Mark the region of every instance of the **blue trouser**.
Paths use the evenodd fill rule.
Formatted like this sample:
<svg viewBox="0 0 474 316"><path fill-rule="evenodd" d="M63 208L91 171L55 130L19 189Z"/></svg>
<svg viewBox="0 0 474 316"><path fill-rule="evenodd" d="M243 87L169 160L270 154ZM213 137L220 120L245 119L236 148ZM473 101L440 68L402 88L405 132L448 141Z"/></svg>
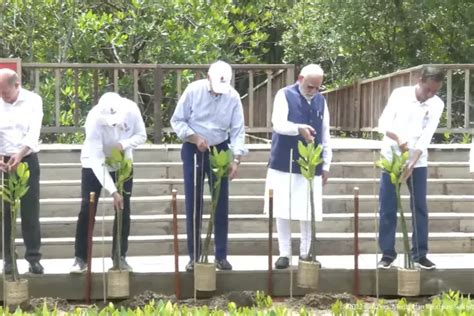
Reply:
<svg viewBox="0 0 474 316"><path fill-rule="evenodd" d="M194 242L193 233L194 229L193 218L194 209L196 209L196 230L197 258L201 253L201 247L202 247L200 235L201 230L203 201L203 191L205 175L207 175L211 185L215 181L215 177L211 175L209 156L209 150L203 153L198 150L195 144L188 143L184 143L182 147L181 154L183 165L185 199L188 252L191 260L194 260ZM214 232L215 254L216 260L221 260L226 258L227 254L228 225L228 206L229 202L228 179L223 177L221 184L220 194L214 220ZM225 142L215 146L219 150L227 150L229 145ZM194 156L196 153L196 189L194 185ZM196 205L192 205L195 199ZM196 192L196 199L193 198Z"/></svg>
<svg viewBox="0 0 474 316"><path fill-rule="evenodd" d="M427 254L428 250L428 212L426 199L427 189L427 167L414 168L411 177L407 179L407 183L410 193L410 204L412 215L412 227L413 231L412 238L412 249L411 249L413 260L416 261ZM397 205L395 189L394 185L391 183L389 173L382 172L379 197L380 203L379 243L380 248L384 256L394 259L397 255L395 248L395 237L397 222Z"/></svg>

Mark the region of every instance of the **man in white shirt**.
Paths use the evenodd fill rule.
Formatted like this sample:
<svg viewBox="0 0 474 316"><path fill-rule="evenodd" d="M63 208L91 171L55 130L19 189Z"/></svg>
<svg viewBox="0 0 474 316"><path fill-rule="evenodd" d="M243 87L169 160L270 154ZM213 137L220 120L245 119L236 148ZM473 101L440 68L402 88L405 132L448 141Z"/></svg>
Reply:
<svg viewBox="0 0 474 316"><path fill-rule="evenodd" d="M436 130L445 104L436 94L441 87L444 79L444 74L441 70L434 67L424 67L417 85L398 88L393 91L379 120L379 132L385 134L382 143L381 155L391 161L392 157L392 149L398 154L405 151L409 151L409 161L403 172L402 179L407 182L411 197L410 202L412 213L412 224L413 228L412 241L412 257L416 266L425 269L435 269L435 265L426 257L428 250L428 211L426 198L427 192L427 149ZM378 268L389 269L397 255L395 248L395 237L397 222L397 207L395 189L387 173L383 171L380 182L380 192L379 196L380 206L379 245L384 255L378 264Z"/></svg>
<svg viewBox="0 0 474 316"><path fill-rule="evenodd" d="M28 192L21 200L21 224L22 234L26 249L25 258L29 263L29 272L36 274L42 274L44 270L40 263L41 255L40 251L41 239L39 216L40 207L39 202L40 193L39 185L40 171L37 153L39 149L39 138L43 115L42 100L40 96L21 87L18 75L11 69L0 69L0 168L8 177L8 172L15 170L20 162L27 162L30 172L30 176L28 184L29 188ZM12 274L10 241L11 225L11 217L10 204L5 201L4 216L5 224L4 239L5 243L4 256L4 274Z"/></svg>
<svg viewBox="0 0 474 316"><path fill-rule="evenodd" d="M266 182L265 197L265 210L268 210L268 190L273 188L273 207L277 226L280 256L274 265L278 269L284 269L289 267L291 252L291 220L299 220L301 233L300 250L300 258L308 260L307 256L311 242L311 212L308 180L302 176L299 167L296 162L299 158L297 146L298 142L321 144L323 148L322 156L323 164L318 166L313 182L315 206L315 216L317 221L322 221L322 187L328 180L330 164L332 159L332 151L330 145L330 117L326 101L319 91L323 78L324 73L319 65L310 64L304 67L300 72L297 83L286 87L278 91L275 97L272 118L273 130L271 154ZM290 152L293 148L293 155L291 159L291 174L290 170Z"/></svg>
<svg viewBox="0 0 474 316"><path fill-rule="evenodd" d="M85 127L86 137L82 148L81 157L82 168L81 189L82 202L77 224L75 246L75 261L70 273L84 273L87 269L87 234L89 215L89 198L90 192L95 192L95 214L102 187L113 197L113 206L115 211L123 211L123 217L121 243L121 266L131 271L131 267L127 263L125 259L128 248L128 239L130 228L130 200L132 192L133 177L126 181L124 185L124 197L120 195L114 183L115 171L105 166L105 159L111 155L113 148L117 148L124 152L126 158L133 159L133 149L140 145L145 143L147 137L144 123L139 109L136 103L112 92L108 92L103 95L96 106L91 109L86 118ZM113 231L112 257L116 244L116 220L115 216Z"/></svg>

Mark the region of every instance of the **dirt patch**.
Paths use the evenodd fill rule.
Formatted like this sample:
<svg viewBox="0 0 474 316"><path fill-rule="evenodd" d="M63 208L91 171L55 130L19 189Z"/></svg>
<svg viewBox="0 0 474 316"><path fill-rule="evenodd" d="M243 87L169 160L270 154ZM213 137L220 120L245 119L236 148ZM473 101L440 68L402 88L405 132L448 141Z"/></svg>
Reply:
<svg viewBox="0 0 474 316"><path fill-rule="evenodd" d="M164 302L170 301L173 303L177 302L175 295L169 296L165 295L153 292L154 291L146 291L131 298L119 302L115 305L120 307L122 306L126 308L130 307L130 308L134 309L138 307L142 308L143 307L153 300L153 301L158 302L161 300L166 301Z"/></svg>
<svg viewBox="0 0 474 316"><path fill-rule="evenodd" d="M34 312L35 310L42 309L46 306L46 309L50 311L55 309L63 311L68 311L72 309L72 307L67 300L60 298L44 297L39 298L31 298L27 301L23 303L19 306L22 311L29 312ZM11 306L13 308L17 307Z"/></svg>
<svg viewBox="0 0 474 316"><path fill-rule="evenodd" d="M357 299L356 297L350 294L346 293L339 294L323 293L310 293L301 298L297 298L289 299L285 302L291 309L297 310L303 307L316 309L321 310L326 310L331 309L331 306L338 300L345 304L347 303L352 304L356 303Z"/></svg>

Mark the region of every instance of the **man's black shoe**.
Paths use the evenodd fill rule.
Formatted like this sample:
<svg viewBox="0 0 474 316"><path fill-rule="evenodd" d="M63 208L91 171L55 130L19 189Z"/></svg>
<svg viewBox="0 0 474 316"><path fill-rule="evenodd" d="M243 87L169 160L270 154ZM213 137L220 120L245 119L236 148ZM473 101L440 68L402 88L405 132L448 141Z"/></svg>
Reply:
<svg viewBox="0 0 474 316"><path fill-rule="evenodd" d="M194 270L194 260L190 260L186 266L185 268L187 272L193 272Z"/></svg>
<svg viewBox="0 0 474 316"><path fill-rule="evenodd" d="M226 260L228 259L224 259L220 260L216 260L216 265L219 270L232 270L232 265Z"/></svg>
<svg viewBox="0 0 474 316"><path fill-rule="evenodd" d="M394 259L387 257L383 256L381 260L379 262L377 266L378 268L383 269L390 269L395 259Z"/></svg>
<svg viewBox="0 0 474 316"><path fill-rule="evenodd" d="M289 267L289 258L287 257L279 257L275 263L275 268L278 269L285 269Z"/></svg>
<svg viewBox="0 0 474 316"><path fill-rule="evenodd" d="M425 256L424 256L414 262L415 267L416 267L427 270L432 270L436 268L436 265L432 262Z"/></svg>
<svg viewBox="0 0 474 316"><path fill-rule="evenodd" d="M29 272L35 274L42 274L44 273L44 269L42 265L41 265L39 261L34 261L36 262L30 262L29 267Z"/></svg>

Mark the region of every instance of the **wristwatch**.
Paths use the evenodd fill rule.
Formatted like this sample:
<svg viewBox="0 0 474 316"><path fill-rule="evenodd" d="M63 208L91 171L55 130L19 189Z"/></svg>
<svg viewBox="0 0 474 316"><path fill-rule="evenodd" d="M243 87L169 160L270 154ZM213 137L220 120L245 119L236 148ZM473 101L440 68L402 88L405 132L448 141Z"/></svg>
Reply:
<svg viewBox="0 0 474 316"><path fill-rule="evenodd" d="M239 159L235 158L234 157L233 162L236 163L237 165L241 165L240 164L241 161Z"/></svg>

